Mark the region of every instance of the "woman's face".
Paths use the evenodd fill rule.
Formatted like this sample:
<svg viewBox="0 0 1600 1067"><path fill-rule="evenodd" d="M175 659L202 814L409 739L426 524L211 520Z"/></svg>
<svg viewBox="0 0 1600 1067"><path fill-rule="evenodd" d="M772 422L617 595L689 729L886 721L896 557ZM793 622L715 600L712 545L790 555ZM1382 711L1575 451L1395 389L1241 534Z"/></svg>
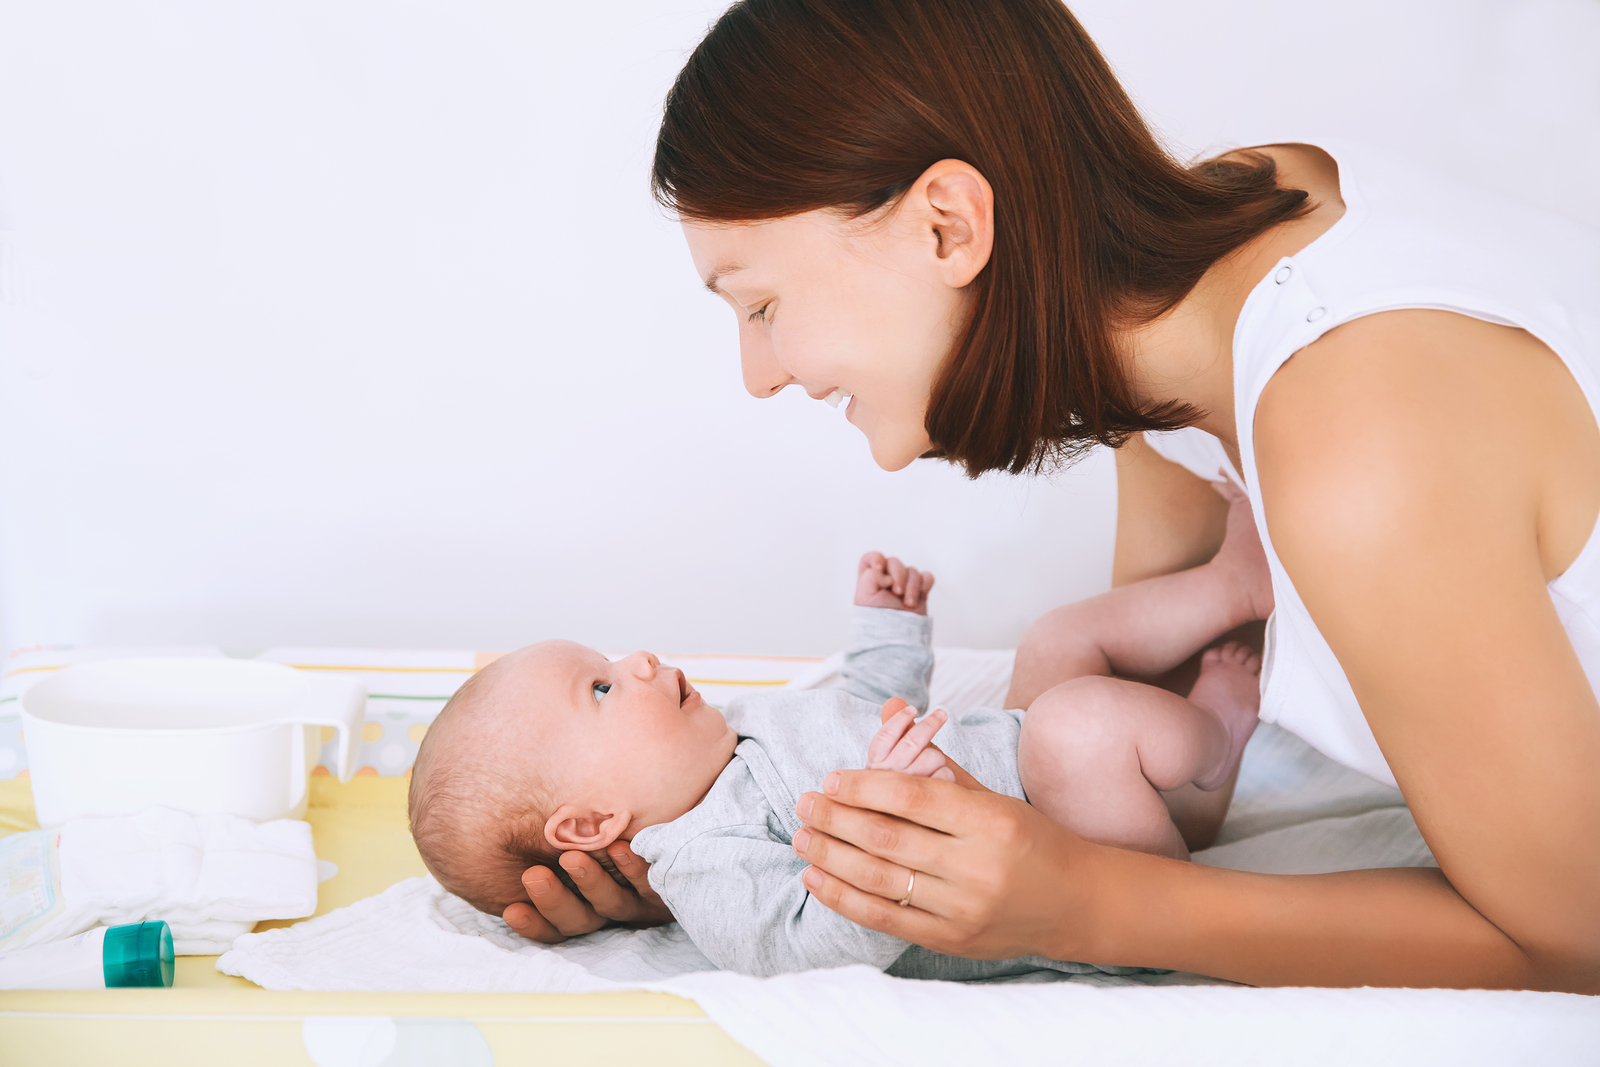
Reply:
<svg viewBox="0 0 1600 1067"><path fill-rule="evenodd" d="M744 384L752 395L763 399L794 383L820 401L837 390L852 397L846 416L868 439L875 462L885 470L900 470L931 446L924 425L933 382L966 319L970 297L966 288L952 286L937 230L901 204L883 217L850 221L826 210L757 223L724 224L685 222L683 227L698 274L736 313Z"/></svg>

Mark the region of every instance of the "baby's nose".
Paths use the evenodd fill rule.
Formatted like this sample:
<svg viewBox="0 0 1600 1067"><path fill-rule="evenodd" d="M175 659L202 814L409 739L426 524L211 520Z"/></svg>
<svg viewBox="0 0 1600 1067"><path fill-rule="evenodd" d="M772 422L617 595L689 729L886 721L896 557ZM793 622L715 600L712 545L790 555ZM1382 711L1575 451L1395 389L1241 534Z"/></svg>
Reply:
<svg viewBox="0 0 1600 1067"><path fill-rule="evenodd" d="M629 659L633 661L633 668L637 676L644 680L652 679L659 667L659 659L652 653L641 650L634 653Z"/></svg>

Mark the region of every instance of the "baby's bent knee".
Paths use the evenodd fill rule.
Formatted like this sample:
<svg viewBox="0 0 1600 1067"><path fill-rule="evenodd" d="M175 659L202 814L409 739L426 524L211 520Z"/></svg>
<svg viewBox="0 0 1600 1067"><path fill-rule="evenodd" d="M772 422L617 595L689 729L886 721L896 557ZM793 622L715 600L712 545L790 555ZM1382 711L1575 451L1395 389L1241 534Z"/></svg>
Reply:
<svg viewBox="0 0 1600 1067"><path fill-rule="evenodd" d="M1103 676L1087 676L1062 683L1041 694L1026 711L1019 740L1019 750L1047 747L1059 755L1074 759L1089 757L1110 747L1122 747L1132 739L1132 728L1127 711L1134 697L1129 688L1139 684Z"/></svg>

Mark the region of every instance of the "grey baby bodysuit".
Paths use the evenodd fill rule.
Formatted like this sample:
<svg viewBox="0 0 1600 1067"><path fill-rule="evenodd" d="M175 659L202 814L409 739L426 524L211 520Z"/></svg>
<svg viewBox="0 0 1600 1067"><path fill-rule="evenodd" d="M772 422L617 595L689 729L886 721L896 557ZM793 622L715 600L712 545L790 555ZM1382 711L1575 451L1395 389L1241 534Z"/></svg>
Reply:
<svg viewBox="0 0 1600 1067"><path fill-rule="evenodd" d="M819 790L830 770L864 767L868 742L880 726L880 704L895 695L925 709L932 664L930 619L907 612L856 607L841 685L836 689L774 692L736 698L724 712L740 738L734 756L700 804L678 819L641 830L631 842L634 852L651 864L649 881L702 952L721 968L758 976L865 963L899 977L972 981L1040 971L1131 973L1138 969L1056 961L1034 956L1000 961L971 960L943 955L852 923L811 898L799 878L807 864L791 848L792 835L802 827L794 808L802 792ZM951 719L935 740L942 750L990 789L1023 798L1015 757L1023 712L975 708Z"/></svg>

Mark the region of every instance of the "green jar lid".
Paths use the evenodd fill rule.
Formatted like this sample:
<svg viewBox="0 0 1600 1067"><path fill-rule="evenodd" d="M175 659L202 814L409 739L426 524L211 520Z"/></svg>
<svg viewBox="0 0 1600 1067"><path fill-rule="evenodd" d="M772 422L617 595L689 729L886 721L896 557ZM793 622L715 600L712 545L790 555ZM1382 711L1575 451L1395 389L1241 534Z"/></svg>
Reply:
<svg viewBox="0 0 1600 1067"><path fill-rule="evenodd" d="M106 987L171 987L174 979L174 946L169 926L164 920L113 926L106 930L103 946L104 979Z"/></svg>

